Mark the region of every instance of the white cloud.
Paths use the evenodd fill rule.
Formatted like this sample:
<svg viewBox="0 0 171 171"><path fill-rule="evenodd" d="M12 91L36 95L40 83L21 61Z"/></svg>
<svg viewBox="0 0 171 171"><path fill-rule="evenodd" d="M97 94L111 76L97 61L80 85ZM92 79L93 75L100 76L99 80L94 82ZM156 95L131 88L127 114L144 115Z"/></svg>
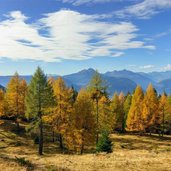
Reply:
<svg viewBox="0 0 171 171"><path fill-rule="evenodd" d="M168 35L171 34L171 27L170 29L164 32L159 33L154 36L154 38L160 38Z"/></svg>
<svg viewBox="0 0 171 171"><path fill-rule="evenodd" d="M120 17L127 17L131 15L132 16L133 16L144 19L150 18L152 16L160 12L164 9L171 8L171 0L143 0L143 1L130 6L128 6L121 10L116 12L115 14Z"/></svg>
<svg viewBox="0 0 171 171"><path fill-rule="evenodd" d="M77 6L85 4L89 4L102 3L112 2L123 1L121 0L56 0L58 1L62 1L64 3L69 3L73 5Z"/></svg>
<svg viewBox="0 0 171 171"><path fill-rule="evenodd" d="M168 71L171 70L171 64L169 64L165 66L161 69L164 71Z"/></svg>
<svg viewBox="0 0 171 171"><path fill-rule="evenodd" d="M125 49L141 48L152 49L156 48L152 45L146 45L146 43L142 41L138 40L138 35L135 33L139 30L136 26L129 22L111 23L100 21L98 15L87 15L83 14L73 11L65 10L61 10L56 12L44 15L44 17L34 23L27 23L27 17L19 11L12 12L8 15L6 20L0 21L0 57L6 57L15 60L19 59L40 60L49 62L58 61L63 59L82 60L91 58L96 57L115 57L123 55Z"/></svg>
<svg viewBox="0 0 171 171"><path fill-rule="evenodd" d="M144 69L150 69L154 68L154 65L144 65L146 66L142 66L139 68Z"/></svg>

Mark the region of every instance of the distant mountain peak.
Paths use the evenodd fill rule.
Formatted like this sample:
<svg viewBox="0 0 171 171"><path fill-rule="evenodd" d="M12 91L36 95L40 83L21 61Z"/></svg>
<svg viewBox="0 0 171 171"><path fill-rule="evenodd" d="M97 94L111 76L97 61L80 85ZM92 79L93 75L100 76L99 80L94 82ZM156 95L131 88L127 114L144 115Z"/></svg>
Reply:
<svg viewBox="0 0 171 171"><path fill-rule="evenodd" d="M82 70L78 73L83 73L81 74L88 73L92 73L96 72L93 68L89 68L87 69Z"/></svg>

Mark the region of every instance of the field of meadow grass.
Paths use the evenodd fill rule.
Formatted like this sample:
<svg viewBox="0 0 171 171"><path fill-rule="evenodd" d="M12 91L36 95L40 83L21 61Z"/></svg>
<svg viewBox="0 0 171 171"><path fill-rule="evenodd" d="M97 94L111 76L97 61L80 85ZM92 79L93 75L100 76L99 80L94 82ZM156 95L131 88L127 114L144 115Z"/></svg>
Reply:
<svg viewBox="0 0 171 171"><path fill-rule="evenodd" d="M113 152L108 154L104 153L87 153L82 155L72 154L65 154L60 152L56 144L46 143L44 149L44 155L42 156L37 155L37 147L29 137L24 133L24 125L20 125L23 129L20 133L16 133L15 129L15 125L10 121L4 121L0 126L0 166L1 170L6 171L23 171L27 170L46 171L170 171L171 165L171 136L165 136L164 138L158 137L158 135L147 136L132 135L128 135L112 134L111 137L113 144Z"/></svg>

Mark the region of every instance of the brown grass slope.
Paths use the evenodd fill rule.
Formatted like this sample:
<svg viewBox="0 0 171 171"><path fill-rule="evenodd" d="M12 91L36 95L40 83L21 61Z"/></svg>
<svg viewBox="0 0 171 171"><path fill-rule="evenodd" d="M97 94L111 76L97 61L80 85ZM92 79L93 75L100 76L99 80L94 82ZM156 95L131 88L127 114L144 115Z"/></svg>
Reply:
<svg viewBox="0 0 171 171"><path fill-rule="evenodd" d="M0 170L7 171L23 171L27 170L54 171L171 171L171 137L167 137L162 139L155 135L151 136L121 135L117 135L115 134L111 135L113 142L114 150L113 148L113 153L109 154L102 153L98 154L89 154L77 155L61 154L59 150L55 144L45 144L45 154L41 157L37 155L37 146L33 144L33 141L23 133L19 134L15 134L15 125L9 121L5 121L0 127Z"/></svg>

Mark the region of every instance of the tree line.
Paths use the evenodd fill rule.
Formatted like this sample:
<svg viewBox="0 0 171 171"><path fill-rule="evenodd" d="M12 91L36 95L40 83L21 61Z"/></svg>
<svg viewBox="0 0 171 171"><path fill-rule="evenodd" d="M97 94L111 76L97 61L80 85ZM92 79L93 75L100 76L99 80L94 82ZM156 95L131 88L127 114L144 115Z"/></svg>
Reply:
<svg viewBox="0 0 171 171"><path fill-rule="evenodd" d="M28 122L26 129L31 136L39 145L38 151L41 156L43 153L43 146L45 141L51 141L58 144L61 150L65 150L73 152L83 153L85 149L88 149L96 147L97 151L111 151L111 142L109 138L109 134L114 132L123 133L129 132L142 134L149 133L158 133L161 137L166 133L170 134L171 128L171 96L164 93L160 96L150 83L145 93L139 84L132 94L128 92L125 96L123 92L114 94L112 98L110 98L107 92L107 85L98 72L93 75L91 80L87 87L78 92L72 87L67 87L64 80L60 76L55 80L53 77L49 78L45 75L41 68L38 67L29 84L28 85L24 79L21 79L17 73L12 77L7 86L5 91L0 89L0 119L10 119L14 121L18 130L20 130L20 124L23 120Z"/></svg>

